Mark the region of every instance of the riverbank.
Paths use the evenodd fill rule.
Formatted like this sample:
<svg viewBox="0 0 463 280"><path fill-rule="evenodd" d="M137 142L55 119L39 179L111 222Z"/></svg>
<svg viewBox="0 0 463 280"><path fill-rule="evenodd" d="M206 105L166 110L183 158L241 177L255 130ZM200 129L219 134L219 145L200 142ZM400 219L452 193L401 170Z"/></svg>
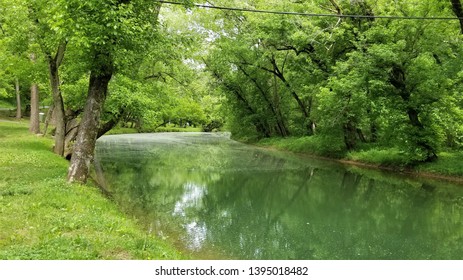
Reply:
<svg viewBox="0 0 463 280"><path fill-rule="evenodd" d="M132 218L121 212L115 203L111 201L92 183L85 185L70 185L66 183L66 177L68 162L52 153L51 148L53 144L52 139L30 135L26 122L0 122L0 259L179 259L184 257L171 246L149 234Z"/></svg>
<svg viewBox="0 0 463 280"><path fill-rule="evenodd" d="M463 152L459 151L452 151L442 152L438 154L438 160L434 162L421 164L413 167L407 166L407 160L401 152L395 148L367 148L343 154L340 149L324 147L319 141L315 141L309 137L303 137L299 138L278 138L264 139L254 144L262 147L271 148L309 155L336 161L345 164L404 173L409 175L450 181L458 183L463 183Z"/></svg>

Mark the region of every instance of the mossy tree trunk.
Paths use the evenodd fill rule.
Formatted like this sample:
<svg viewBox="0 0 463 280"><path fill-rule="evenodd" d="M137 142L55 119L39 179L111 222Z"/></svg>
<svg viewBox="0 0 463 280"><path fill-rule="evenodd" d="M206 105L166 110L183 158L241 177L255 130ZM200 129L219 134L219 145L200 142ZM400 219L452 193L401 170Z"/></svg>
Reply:
<svg viewBox="0 0 463 280"><path fill-rule="evenodd" d="M84 110L72 156L68 174L68 182L74 182L85 183L88 179L90 167L94 156L94 151L99 129L101 112L107 96L108 85L111 79L113 72L112 62L109 54L105 53L99 53L96 59L98 68L91 71L87 98Z"/></svg>

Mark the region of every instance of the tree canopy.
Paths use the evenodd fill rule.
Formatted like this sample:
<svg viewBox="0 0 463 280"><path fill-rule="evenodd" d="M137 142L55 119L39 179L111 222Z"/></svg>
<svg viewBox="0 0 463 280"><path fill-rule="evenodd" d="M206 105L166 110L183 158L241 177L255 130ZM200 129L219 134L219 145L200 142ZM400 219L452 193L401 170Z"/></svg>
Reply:
<svg viewBox="0 0 463 280"><path fill-rule="evenodd" d="M3 0L0 6L0 100L15 105L17 100L30 104L29 88L35 83L41 93L41 105L53 107L55 134L55 152L64 156L69 149L81 155L81 143L91 143L116 125L135 126L140 132L153 131L169 124L201 127L205 131L229 129L237 139L252 140L273 137L309 137L321 143L322 154L340 156L351 150L374 148L395 148L404 154L408 164L434 161L441 150L461 148L463 139L462 112L462 26L463 10L460 1L324 0L298 1L218 0L195 4L190 1L179 1L179 5L146 0L79 1ZM83 165L86 169L92 158L94 144L90 144Z"/></svg>

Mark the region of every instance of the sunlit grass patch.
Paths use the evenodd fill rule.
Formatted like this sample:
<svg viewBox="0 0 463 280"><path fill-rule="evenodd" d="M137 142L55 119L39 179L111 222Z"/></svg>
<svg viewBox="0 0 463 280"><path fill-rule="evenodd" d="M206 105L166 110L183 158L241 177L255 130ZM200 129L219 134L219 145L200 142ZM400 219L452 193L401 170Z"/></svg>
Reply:
<svg viewBox="0 0 463 280"><path fill-rule="evenodd" d="M165 125L167 126L163 126L155 128L156 129L148 128L143 130L142 133L151 133L170 132L201 132L202 128L198 126L198 127L189 126L187 127L180 127L172 125ZM107 134L127 134L140 133L137 129L117 126L109 131Z"/></svg>
<svg viewBox="0 0 463 280"><path fill-rule="evenodd" d="M397 148L391 147L393 148L371 148L366 150L356 151L351 151L346 155L346 159L350 160L357 161L385 166L392 166L401 167L407 165L409 161L406 155L401 151Z"/></svg>
<svg viewBox="0 0 463 280"><path fill-rule="evenodd" d="M327 137L319 136L308 136L306 137L299 137L277 138L269 138L260 140L257 144L263 146L268 146L293 152L300 153L305 153L314 155L319 156L323 156L337 158L341 158L345 153L345 149L342 143L333 139L328 139Z"/></svg>
<svg viewBox="0 0 463 280"><path fill-rule="evenodd" d="M260 140L257 145L276 148L282 150L319 156L324 156L369 164L380 167L385 167L398 170L404 170L430 173L438 175L455 176L463 176L463 151L448 151L439 153L437 161L426 163L420 163L418 164L408 157L405 152L396 147L381 147L365 144L357 150L346 152L341 143L331 141L325 138L314 136L308 137L269 138Z"/></svg>
<svg viewBox="0 0 463 280"><path fill-rule="evenodd" d="M427 172L437 173L445 175L452 175L463 176L463 151L453 151L451 152L442 152L438 154L438 160L434 162L430 163L426 163L419 166L417 168L418 171Z"/></svg>

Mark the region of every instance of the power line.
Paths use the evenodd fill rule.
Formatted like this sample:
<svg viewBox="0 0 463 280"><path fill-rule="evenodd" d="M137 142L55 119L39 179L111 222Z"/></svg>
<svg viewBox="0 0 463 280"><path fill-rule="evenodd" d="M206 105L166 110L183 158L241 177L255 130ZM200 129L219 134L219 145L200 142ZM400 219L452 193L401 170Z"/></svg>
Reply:
<svg viewBox="0 0 463 280"><path fill-rule="evenodd" d="M406 20L438 20L443 21L456 20L463 19L458 17L432 17L410 16L390 16L364 15L342 14L323 14L315 13L293 12L266 10L253 9L230 7L218 6L214 6L202 4L191 4L194 6L200 8L204 8L222 10L235 11L255 13L272 14L283 15L302 16L313 17L323 17L346 18L369 19L383 19ZM186 4L177 2L171 1L158 0L157 2L165 4L178 5L186 6Z"/></svg>

